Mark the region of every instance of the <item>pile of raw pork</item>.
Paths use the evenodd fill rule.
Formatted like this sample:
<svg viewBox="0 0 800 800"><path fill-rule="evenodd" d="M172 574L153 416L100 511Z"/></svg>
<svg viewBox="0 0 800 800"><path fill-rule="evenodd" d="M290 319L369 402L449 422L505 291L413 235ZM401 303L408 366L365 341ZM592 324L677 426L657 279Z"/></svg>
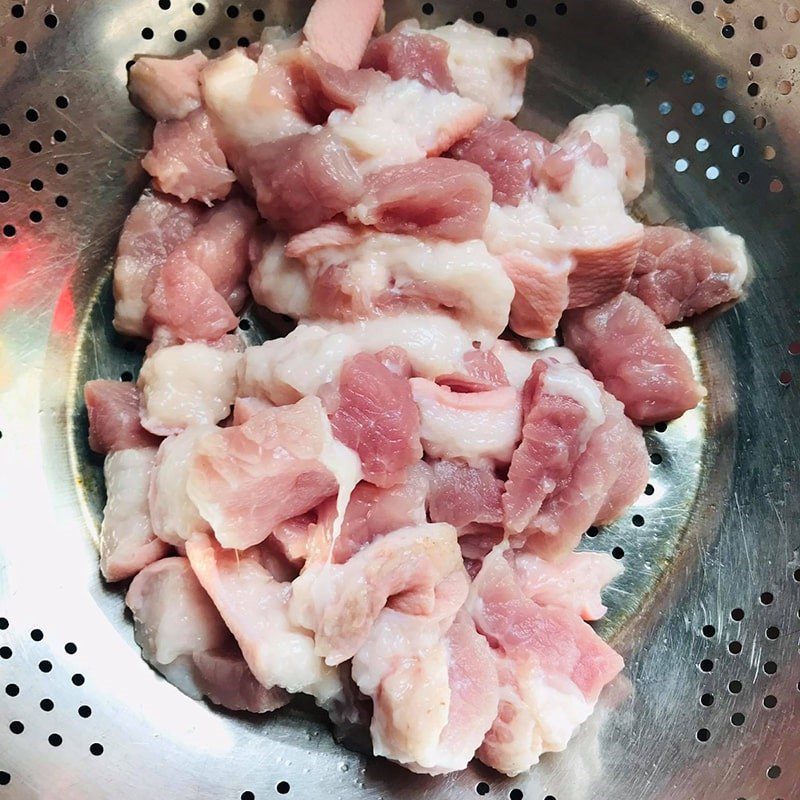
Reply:
<svg viewBox="0 0 800 800"><path fill-rule="evenodd" d="M529 769L543 752L562 750L623 663L587 622L603 616L600 591L620 570L604 553L573 552L585 529L617 519L645 488L649 464L640 426L677 418L704 398L689 362L665 326L739 298L748 267L742 240L718 227L696 234L672 227L643 227L625 209L643 191L646 158L627 107L604 107L577 117L554 143L509 121L520 110L531 45L463 23L425 31L410 20L383 34L380 0L318 0L301 34L267 28L260 42L210 60L198 52L177 60L140 57L129 71L132 100L156 120L152 148L141 162L153 180L124 224L114 272L115 326L120 333L150 340L137 384L95 380L86 385L91 447L104 455L108 499L100 537L101 569L109 582L133 578L126 598L145 659L187 693L233 709L266 712L286 704L294 692L313 696L339 730L369 729L374 751L415 771L437 774L464 768L473 756L509 776ZM298 321L289 335L246 349L234 331L251 295L256 304ZM524 348L507 330L529 340L560 335L566 347Z"/></svg>

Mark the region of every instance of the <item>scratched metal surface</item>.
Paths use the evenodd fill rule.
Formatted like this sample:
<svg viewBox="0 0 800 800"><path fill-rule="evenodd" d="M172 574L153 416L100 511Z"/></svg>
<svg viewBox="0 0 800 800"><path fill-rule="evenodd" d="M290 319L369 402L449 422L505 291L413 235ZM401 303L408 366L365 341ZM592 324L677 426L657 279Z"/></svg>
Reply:
<svg viewBox="0 0 800 800"><path fill-rule="evenodd" d="M61 0L16 4L1 0L0 5L0 693L0 799L164 797L175 798L363 797L488 798L788 800L800 796L800 657L800 546L798 474L800 352L797 201L800 115L795 88L800 9L774 0L717 2L635 0L388 3L390 19L413 15L432 25L461 16L532 39L536 52L522 121L549 135L586 107L607 101L630 103L653 155L650 188L636 211L651 223L676 218L695 226L724 224L748 238L758 273L748 299L734 311L677 333L710 391L708 403L662 431L648 431L653 488L623 520L586 538L585 546L614 552L627 566L626 574L607 594L612 611L601 629L626 656L627 670L604 694L598 710L563 754L548 756L529 775L507 781L479 765L453 778L427 779L338 747L315 713L299 707L264 718L225 714L184 697L139 660L120 594L99 581L94 538L103 497L97 464L86 451L79 385L89 377L135 373L141 355L113 338L110 327L109 266L119 228L145 181L137 160L148 141L149 125L126 101L125 65L135 52L173 54L196 46L211 54L257 34L263 22L298 26L308 2L193 3L188 0ZM269 335L256 324L248 336Z"/></svg>

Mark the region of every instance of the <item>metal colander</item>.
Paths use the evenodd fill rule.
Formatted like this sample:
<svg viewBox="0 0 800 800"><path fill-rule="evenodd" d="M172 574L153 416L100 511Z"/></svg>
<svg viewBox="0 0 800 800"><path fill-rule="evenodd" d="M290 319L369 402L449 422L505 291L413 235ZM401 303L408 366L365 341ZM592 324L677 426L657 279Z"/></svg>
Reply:
<svg viewBox="0 0 800 800"><path fill-rule="evenodd" d="M538 53L530 70L522 124L552 136L573 116L601 102L629 103L651 151L651 187L635 211L650 223L679 219L694 227L723 224L747 238L757 269L749 297L732 312L680 331L710 394L707 403L675 422L646 432L653 470L647 491L623 521L588 533L584 546L611 552L627 569L606 594L611 610L600 629L626 657L627 669L603 694L597 713L582 727L565 753L547 756L527 775L508 780L477 764L455 777L427 778L340 747L314 709L297 705L265 717L226 713L182 695L141 661L120 591L100 581L94 542L103 501L100 462L88 452L80 386L90 377L134 378L142 354L112 334L111 259L122 222L146 181L138 161L149 140L150 125L126 100L126 63L137 53L175 54L196 47L211 55L257 38L263 23L298 28L308 11L308 0L224 4L186 0L2 0L0 7L0 625L0 800L134 798L262 800L280 795L302 798L509 798L513 800L691 800L796 800L800 795L800 618L800 502L798 490L800 331L798 184L800 165L799 7L775 0L488 0L386 3L390 22L412 15L431 25L464 16L502 34L528 37ZM268 334L253 317L241 323L252 342Z"/></svg>

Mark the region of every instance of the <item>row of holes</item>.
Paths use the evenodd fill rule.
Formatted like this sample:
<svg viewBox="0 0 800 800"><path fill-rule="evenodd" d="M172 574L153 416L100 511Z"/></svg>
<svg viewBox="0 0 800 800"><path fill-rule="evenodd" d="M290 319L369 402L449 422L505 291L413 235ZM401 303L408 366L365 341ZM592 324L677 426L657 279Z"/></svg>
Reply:
<svg viewBox="0 0 800 800"><path fill-rule="evenodd" d="M12 735L21 736L25 731L25 724L20 720L12 720L7 727ZM15 698L21 695L20 687L14 683L8 683L3 690L9 698ZM57 748L63 744L63 738L61 734L54 732L48 735L47 740L50 746ZM55 709L55 704L51 698L43 698L39 703L40 709L48 714ZM89 747L90 754L97 757L103 755L105 748L100 742L92 742ZM80 705L77 710L78 715L84 719L92 717L92 708L87 705ZM12 783L12 775L8 772L0 769L0 786L6 786ZM44 641L44 633L39 629L30 630L30 639L36 643ZM47 660L41 660L38 666L40 671L44 673L50 673L53 667L51 662ZM76 686L81 687L85 682L85 677L79 673L74 673L71 678L71 682ZM14 655L10 647L4 645L0 650L0 658L8 660ZM73 642L67 642L64 646L65 654L74 655L79 650ZM0 617L0 630L7 630L10 626L8 618Z"/></svg>

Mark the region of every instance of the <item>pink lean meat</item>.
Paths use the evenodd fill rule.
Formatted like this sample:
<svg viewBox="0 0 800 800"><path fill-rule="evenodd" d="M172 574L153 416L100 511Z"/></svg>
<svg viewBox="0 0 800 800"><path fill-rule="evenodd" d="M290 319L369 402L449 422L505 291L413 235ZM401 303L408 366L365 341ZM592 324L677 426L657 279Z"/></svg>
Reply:
<svg viewBox="0 0 800 800"><path fill-rule="evenodd" d="M747 253L742 239L719 227L707 229L696 234L678 228L660 227L645 227L644 239L628 290L650 307L665 325L706 311L713 307L740 299L749 270Z"/></svg>
<svg viewBox="0 0 800 800"><path fill-rule="evenodd" d="M139 414L140 397L139 392L135 385L128 382L105 380L93 380L84 385L84 399L87 407L89 426L89 445L92 450L104 455L110 452L125 449L158 446L159 438L142 427Z"/></svg>
<svg viewBox="0 0 800 800"><path fill-rule="evenodd" d="M444 92L453 92L457 91L448 66L449 45L443 40L421 32L418 25L411 20L399 24L390 32L372 40L367 47L360 66L376 69L387 74L394 80L405 78L413 79L428 87Z"/></svg>
<svg viewBox="0 0 800 800"><path fill-rule="evenodd" d="M144 293L146 286L151 285L151 273L158 273L172 251L191 235L203 212L202 206L193 203L181 204L175 199L146 190L126 220L119 240L114 268L113 286L115 302L114 327L119 333L136 336L147 336L152 326L145 320L147 305Z"/></svg>
<svg viewBox="0 0 800 800"><path fill-rule="evenodd" d="M264 713L285 705L289 698L281 689L264 687L253 676L219 614L197 580L186 558L165 558L147 567L133 580L126 596L126 603L133 613L135 637L142 650L143 657L183 691L196 698L207 696L212 702L230 709Z"/></svg>
<svg viewBox="0 0 800 800"><path fill-rule="evenodd" d="M183 119L157 122L153 135L153 145L142 161L143 168L152 176L154 187L160 191L177 196L181 201L198 200L208 205L227 196L235 180L233 172L228 168L226 160L217 140L206 112L198 108Z"/></svg>
<svg viewBox="0 0 800 800"><path fill-rule="evenodd" d="M466 597L468 579L463 567L455 529L445 524L424 524L401 529L375 539L343 564L334 564L326 560L309 560L299 578L294 582L290 610L291 620L314 634L315 650L328 664L336 665L352 657L369 637L370 631L382 609L387 606L404 613L438 620L456 612Z"/></svg>
<svg viewBox="0 0 800 800"><path fill-rule="evenodd" d="M356 455L334 439L320 400L308 397L292 405L262 411L240 426L216 430L198 442L187 480L188 494L223 546L243 549L260 543L281 523L315 508L320 502L341 492L347 497L360 476Z"/></svg>
<svg viewBox="0 0 800 800"><path fill-rule="evenodd" d="M511 777L536 765L542 753L563 751L577 727L590 715L601 690L623 667L622 659L573 611L559 606L542 605L526 597L516 580L511 566L506 559L503 545L487 556L471 587L467 606L479 631L489 640L498 670L501 697L498 714L478 753L479 760Z"/></svg>
<svg viewBox="0 0 800 800"><path fill-rule="evenodd" d="M344 362L335 393L327 401L331 428L335 437L359 455L365 480L378 486L390 486L402 480L406 469L421 458L422 452L419 435L420 426L419 413L413 399L408 379L392 374L375 356L361 353Z"/></svg>
<svg viewBox="0 0 800 800"><path fill-rule="evenodd" d="M696 406L705 395L705 391L695 380L689 360L654 313L638 299L629 294L623 294L605 303L591 308L570 311L565 317L562 326L565 342L592 373L624 405L627 415L637 424L648 425L659 421L675 419Z"/></svg>
<svg viewBox="0 0 800 800"><path fill-rule="evenodd" d="M363 197L347 214L351 222L359 222L385 232L406 233L459 241L481 238L492 195L492 187L487 175L480 168L469 162L443 158L429 158L411 164L385 168L368 176Z"/></svg>

